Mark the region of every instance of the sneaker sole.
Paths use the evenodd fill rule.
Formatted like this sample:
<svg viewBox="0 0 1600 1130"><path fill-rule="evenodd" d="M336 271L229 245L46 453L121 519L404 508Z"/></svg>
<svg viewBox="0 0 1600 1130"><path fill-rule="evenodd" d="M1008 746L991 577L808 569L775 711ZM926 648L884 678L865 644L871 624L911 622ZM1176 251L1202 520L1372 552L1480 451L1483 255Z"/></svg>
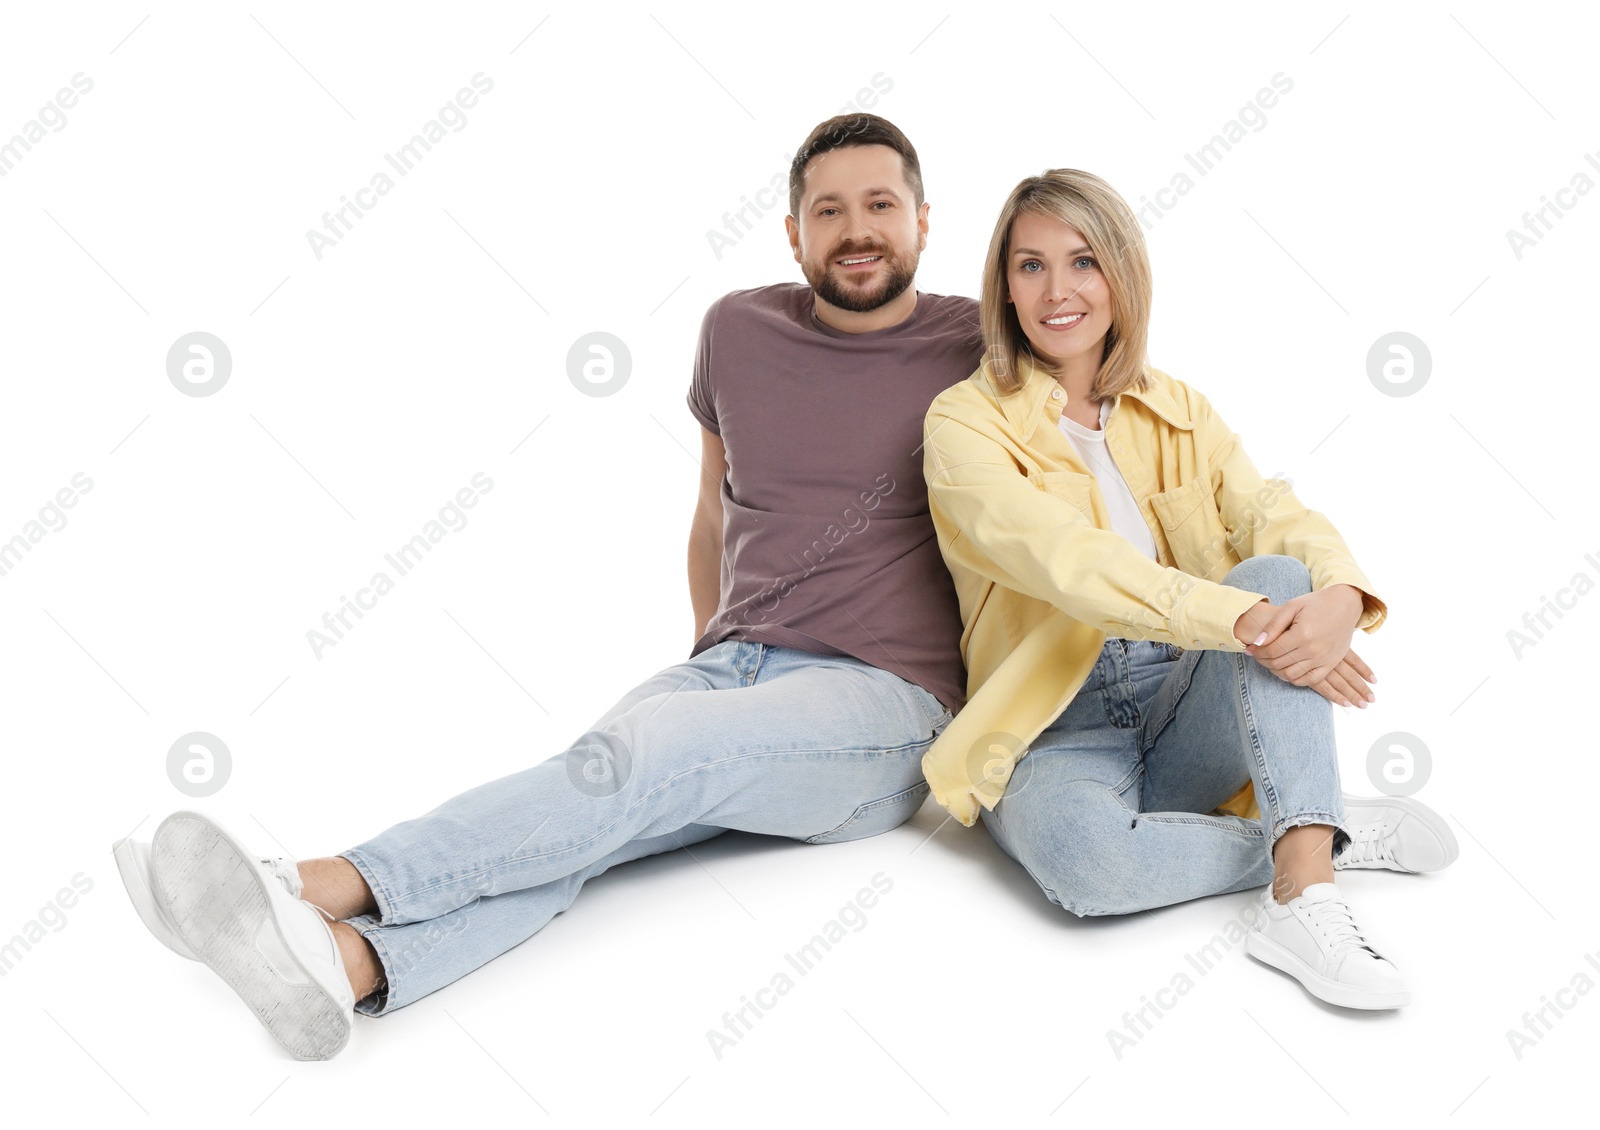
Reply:
<svg viewBox="0 0 1600 1130"><path fill-rule="evenodd" d="M1409 873L1428 873L1445 869L1459 857L1458 842L1445 819L1426 805L1409 797L1384 797L1382 803L1386 806L1397 808L1403 812L1407 820L1415 821L1428 829L1441 844L1444 855L1443 861L1426 868L1405 868ZM1345 803L1371 803L1371 798L1347 797L1343 798ZM1368 868L1350 867L1339 870L1372 869Z"/></svg>
<svg viewBox="0 0 1600 1130"><path fill-rule="evenodd" d="M148 872L140 866L132 839L124 838L113 845L112 853L125 889L142 922L153 936L172 952L191 961L199 960L160 918L153 893L150 886Z"/></svg>
<svg viewBox="0 0 1600 1130"><path fill-rule="evenodd" d="M154 834L151 851L152 886L181 938L245 1003L274 1038L297 1060L325 1060L337 1054L347 1043L351 1028L340 1002L318 984L312 972L296 961L303 984L285 979L257 948L256 939L267 925L277 932L281 946L293 953L273 910L271 895L251 860L255 857L224 830L196 813L179 813L167 818Z"/></svg>
<svg viewBox="0 0 1600 1130"><path fill-rule="evenodd" d="M1410 990L1383 992L1356 988L1342 984L1316 973L1299 957L1284 947L1253 931L1245 939L1247 953L1263 963L1279 970L1299 981L1308 992L1325 1002L1342 1007L1369 1010L1395 1009L1410 1004Z"/></svg>

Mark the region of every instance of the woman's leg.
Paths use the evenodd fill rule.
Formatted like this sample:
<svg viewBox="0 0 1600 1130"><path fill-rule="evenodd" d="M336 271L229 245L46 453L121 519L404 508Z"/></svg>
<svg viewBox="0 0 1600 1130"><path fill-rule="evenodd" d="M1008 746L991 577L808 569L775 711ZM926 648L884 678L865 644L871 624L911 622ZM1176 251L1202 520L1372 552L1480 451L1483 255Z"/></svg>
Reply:
<svg viewBox="0 0 1600 1130"><path fill-rule="evenodd" d="M1314 995L1332 1004L1361 1009L1396 1008L1410 1000L1400 971L1371 946L1333 880L1332 854L1346 839L1330 704L1312 689L1293 686L1244 654L1211 651L1185 654L1156 688L1146 711L1144 807L1173 809L1214 804L1240 781L1239 769L1230 776L1223 770L1230 762L1242 761L1262 810L1259 830L1273 860L1273 888L1260 902L1245 944L1250 955L1295 977ZM1262 593L1278 605L1311 590L1307 567L1291 557L1269 555L1249 558L1229 572L1224 582ZM1140 817L1140 826L1184 817L1172 811L1150 811Z"/></svg>
<svg viewBox="0 0 1600 1130"><path fill-rule="evenodd" d="M1343 812L1330 704L1313 689L1291 685L1242 652L1188 652L1151 691L1143 709L1145 773L1141 822L1184 818L1179 814L1212 809L1247 780L1253 781L1264 844L1275 862L1274 891L1284 903L1312 883L1333 881L1332 853L1348 838L1341 828ZM1312 590L1309 573L1304 564L1288 556L1268 555L1249 558L1230 571L1223 583L1261 593L1278 605Z"/></svg>
<svg viewBox="0 0 1600 1130"><path fill-rule="evenodd" d="M1275 876L1270 844L1277 842L1278 872L1294 886L1262 901L1245 943L1251 955L1299 979L1311 993L1335 1005L1369 1009L1400 1007L1410 1000L1402 975L1370 945L1332 880L1331 855L1345 834L1329 706L1315 691L1290 685L1245 655L1221 652L1180 653L1166 644L1109 640L1088 683L1018 765L998 806L983 817L1002 847L1028 869L1052 900L1081 915L1123 913L1266 883ZM1289 557L1252 557L1229 573L1225 581L1282 602L1310 589L1305 567ZM1261 822L1207 814L1249 779L1263 808ZM1291 862L1283 858L1290 836L1312 840Z"/></svg>
<svg viewBox="0 0 1600 1130"><path fill-rule="evenodd" d="M1153 819L1139 811L1144 768L1140 755L1139 683L1151 677L1149 666L1137 662L1149 645L1111 638L1083 687L1060 717L1032 743L1030 752L1019 762L998 805L981 816L999 846L1024 866L1052 901L1079 915L1120 914L1261 885L1271 879L1271 867L1257 822L1204 813L1238 789L1247 774L1240 757L1209 770L1218 780L1216 800L1194 811L1163 813ZM1171 671L1178 663L1163 652L1160 667Z"/></svg>
<svg viewBox="0 0 1600 1130"><path fill-rule="evenodd" d="M1164 644L1110 639L1089 679L1061 717L1038 738L1018 766L999 805L984 817L1002 848L1020 860L1052 899L1077 914L1124 913L1267 884L1274 879L1272 844L1296 827L1311 842L1292 859L1302 885L1331 877L1331 858L1342 814L1330 705L1313 690L1292 686L1244 654L1213 651L1181 652ZM1264 556L1249 559L1230 572L1224 583L1262 593L1278 604L1310 590L1306 566L1289 557ZM1254 781L1263 821L1211 813L1247 781Z"/></svg>

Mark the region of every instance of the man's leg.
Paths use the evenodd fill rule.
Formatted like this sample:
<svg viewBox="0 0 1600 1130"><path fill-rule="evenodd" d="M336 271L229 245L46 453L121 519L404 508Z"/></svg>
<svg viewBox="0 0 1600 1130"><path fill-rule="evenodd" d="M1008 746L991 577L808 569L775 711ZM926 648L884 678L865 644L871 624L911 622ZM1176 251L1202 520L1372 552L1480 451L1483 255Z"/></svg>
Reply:
<svg viewBox="0 0 1600 1130"><path fill-rule="evenodd" d="M539 768L547 769L558 760L568 771L570 782L587 793L602 792L612 788L620 776L630 772L629 764L615 765L608 762L613 746L584 740L613 718L629 710L642 701L682 690L732 689L742 682L739 668L729 660L738 644L731 641L713 647L696 657L662 670L628 691L591 726L586 736ZM345 920L367 915L378 916L378 906L366 879L345 854L299 861L298 868L304 887L301 897L327 911L334 919Z"/></svg>
<svg viewBox="0 0 1600 1130"><path fill-rule="evenodd" d="M370 945L386 988L357 1006L374 1016L412 1002L520 943L571 904L583 882L617 863L687 845L733 828L823 843L886 832L915 813L927 792L919 761L950 716L926 690L859 660L818 656L792 649L728 641L636 688L561 756L469 791L344 853L371 893L369 910L349 923Z"/></svg>
<svg viewBox="0 0 1600 1130"><path fill-rule="evenodd" d="M576 872L538 886L481 898L436 918L384 927L376 914L363 914L333 926L357 1000L356 1012L379 1016L444 986L526 940L572 904L585 882L618 864L701 842L726 832L726 828L692 824L664 836L632 839L609 855ZM402 997L390 993L390 969L402 979Z"/></svg>

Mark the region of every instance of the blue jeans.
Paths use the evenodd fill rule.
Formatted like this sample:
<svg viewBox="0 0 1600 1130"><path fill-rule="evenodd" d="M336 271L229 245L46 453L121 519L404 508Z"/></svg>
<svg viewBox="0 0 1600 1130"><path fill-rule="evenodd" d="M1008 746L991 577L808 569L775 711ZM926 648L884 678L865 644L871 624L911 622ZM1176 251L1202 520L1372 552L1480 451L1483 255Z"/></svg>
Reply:
<svg viewBox="0 0 1600 1130"><path fill-rule="evenodd" d="M1243 653L1180 649L1169 644L1110 638L1084 686L1018 763L997 806L981 815L997 844L1028 871L1052 901L1081 916L1127 913L1266 884L1272 880L1271 846L1286 829L1310 823L1333 826L1336 851L1346 839L1330 703L1313 690L1289 684ZM1311 590L1309 571L1292 556L1249 557L1228 573L1223 583L1266 595L1277 605ZM1250 780L1262 817L1255 821L1212 812Z"/></svg>
<svg viewBox="0 0 1600 1130"><path fill-rule="evenodd" d="M448 984L530 937L573 902L585 881L620 863L703 841L732 828L821 844L863 838L890 830L916 813L928 792L919 762L952 716L928 690L858 659L817 655L791 648L729 639L662 671L630 691L562 754L454 797L420 818L406 821L341 854L360 871L373 893L379 913L349 920L376 950L387 987L357 1003L358 1012L381 1016Z"/></svg>

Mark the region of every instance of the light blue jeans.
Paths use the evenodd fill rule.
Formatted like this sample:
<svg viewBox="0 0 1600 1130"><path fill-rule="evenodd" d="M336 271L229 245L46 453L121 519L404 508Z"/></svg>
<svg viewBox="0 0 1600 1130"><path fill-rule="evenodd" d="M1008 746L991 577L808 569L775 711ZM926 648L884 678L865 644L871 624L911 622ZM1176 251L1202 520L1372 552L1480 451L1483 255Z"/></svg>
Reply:
<svg viewBox="0 0 1600 1130"><path fill-rule="evenodd" d="M729 640L658 673L629 692L561 755L472 789L341 854L359 870L374 894L379 913L349 920L372 945L383 968L387 988L357 1003L357 1011L378 1016L418 1000L526 940L571 904L585 881L620 863L703 841L732 828L820 844L858 839L890 830L914 815L928 793L920 759L952 717L930 691L855 658L822 656L786 647Z"/></svg>
<svg viewBox="0 0 1600 1130"><path fill-rule="evenodd" d="M1335 850L1346 841L1330 703L1312 689L1293 686L1243 653L1180 649L1169 644L1110 638L1083 687L1019 762L998 805L981 815L997 844L1027 870L1051 900L1078 915L1122 914L1267 884L1272 878L1271 847L1287 828L1314 823L1335 827ZM1293 557L1270 555L1248 558L1229 572L1222 583L1263 594L1276 605L1311 591L1309 571ZM1263 816L1259 821L1211 813L1250 780Z"/></svg>

